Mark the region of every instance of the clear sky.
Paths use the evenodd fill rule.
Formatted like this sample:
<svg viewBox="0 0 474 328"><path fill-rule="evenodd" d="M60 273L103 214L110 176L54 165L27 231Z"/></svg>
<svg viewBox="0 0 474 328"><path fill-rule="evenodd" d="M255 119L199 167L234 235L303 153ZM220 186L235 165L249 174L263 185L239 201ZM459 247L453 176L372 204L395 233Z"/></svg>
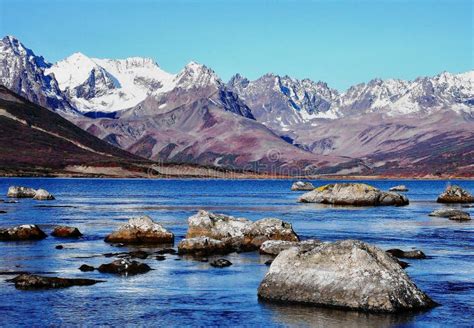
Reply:
<svg viewBox="0 0 474 328"><path fill-rule="evenodd" d="M213 68L225 81L237 72L253 80L266 72L325 81L331 86L342 90L353 84L367 81L375 77L411 79L423 75L434 75L442 71L460 72L473 69L473 0L417 0L314 1L202 0L136 1L82 0L77 1L39 0L0 0L0 31L2 35L14 35L28 47L53 62L79 51L91 57L110 58L122 58L132 56L151 56L164 70L177 73L191 59Z"/></svg>

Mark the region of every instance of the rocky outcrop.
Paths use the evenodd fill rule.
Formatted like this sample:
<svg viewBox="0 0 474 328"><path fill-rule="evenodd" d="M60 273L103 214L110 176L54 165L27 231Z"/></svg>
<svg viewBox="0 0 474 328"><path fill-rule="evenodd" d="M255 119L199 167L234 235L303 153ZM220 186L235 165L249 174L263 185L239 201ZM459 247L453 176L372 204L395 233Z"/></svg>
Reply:
<svg viewBox="0 0 474 328"><path fill-rule="evenodd" d="M318 240L312 239L308 239L310 240L306 240L298 242L291 241L273 240L268 240L262 243L259 249L259 251L261 254L277 256L281 252L292 247L297 247L302 250L307 251L315 247L319 246L322 242Z"/></svg>
<svg viewBox="0 0 474 328"><path fill-rule="evenodd" d="M399 185L397 186L392 187L388 190L390 191L399 192L405 192L409 191L407 187L404 185Z"/></svg>
<svg viewBox="0 0 474 328"><path fill-rule="evenodd" d="M229 260L225 259L219 259L212 261L210 264L211 266L221 268L231 266L232 264Z"/></svg>
<svg viewBox="0 0 474 328"><path fill-rule="evenodd" d="M188 220L189 227L186 237L186 242L188 243L187 239L192 239L196 237L208 237L207 242L212 244L205 244L205 248L209 248L225 249L227 251L235 250L248 251L257 250L264 241L269 240L275 240L298 241L298 237L292 228L291 224L275 218L266 218L253 222L244 218L237 218L221 214L216 214L201 210L195 215L191 216ZM191 240L190 242L197 243L196 246L205 240ZM215 240L222 241L224 245L216 244ZM188 245L183 243L182 248Z"/></svg>
<svg viewBox="0 0 474 328"><path fill-rule="evenodd" d="M293 229L290 223L274 218L265 218L254 222L249 225L245 226L242 230L244 236L240 249L249 251L259 249L262 243L268 240L278 240L294 242L299 241L299 238Z"/></svg>
<svg viewBox="0 0 474 328"><path fill-rule="evenodd" d="M308 182L298 181L294 183L293 183L291 187L291 190L294 191L307 191L312 190L315 188L312 183Z"/></svg>
<svg viewBox="0 0 474 328"><path fill-rule="evenodd" d="M80 232L78 228L74 227L64 226L56 226L51 234L51 235L55 237L62 238L78 238L82 236L82 233Z"/></svg>
<svg viewBox="0 0 474 328"><path fill-rule="evenodd" d="M132 275L142 274L146 273L152 269L146 264L135 261L131 261L123 259L120 259L107 264L103 264L99 266L98 271L102 273L110 273L114 274L127 275L127 276Z"/></svg>
<svg viewBox="0 0 474 328"><path fill-rule="evenodd" d="M426 259L426 256L422 251L418 250L404 251L400 249L390 249L386 251L386 252L393 256L397 258L416 259Z"/></svg>
<svg viewBox="0 0 474 328"><path fill-rule="evenodd" d="M0 241L19 241L36 240L40 240L46 238L47 236L38 226L34 225L22 225L18 226L5 229L0 229Z"/></svg>
<svg viewBox="0 0 474 328"><path fill-rule="evenodd" d="M199 256L204 256L214 254L226 254L235 250L230 243L207 237L194 237L192 238L187 238L180 241L178 245L178 254L189 254Z"/></svg>
<svg viewBox="0 0 474 328"><path fill-rule="evenodd" d="M474 196L467 191L458 186L454 185L450 186L448 186L444 192L440 195L438 196L437 201L439 203L474 203Z"/></svg>
<svg viewBox="0 0 474 328"><path fill-rule="evenodd" d="M127 224L123 225L116 231L112 233L105 238L106 242L114 243L137 244L170 244L174 242L174 235L159 224L154 222L151 218L146 216L130 219Z"/></svg>
<svg viewBox="0 0 474 328"><path fill-rule="evenodd" d="M16 288L23 290L46 289L50 289L65 288L73 286L90 286L103 281L88 279L73 279L69 278L47 277L29 274L22 274L8 281L14 283Z"/></svg>
<svg viewBox="0 0 474 328"><path fill-rule="evenodd" d="M31 198L35 197L36 193L36 190L32 188L20 186L10 186L7 193L7 197L16 198Z"/></svg>
<svg viewBox="0 0 474 328"><path fill-rule="evenodd" d="M292 302L376 312L396 312L423 309L432 307L436 305L429 297L416 287L396 261L382 250L376 247L360 241L346 240L333 243L323 244L308 251L294 247L282 252L276 257L258 289L258 294L261 299L278 302Z"/></svg>
<svg viewBox="0 0 474 328"><path fill-rule="evenodd" d="M447 218L451 220L464 221L470 220L471 218L469 213L464 211L450 208L446 208L448 209L439 209L434 211L429 214L429 216L438 217L442 217Z"/></svg>
<svg viewBox="0 0 474 328"><path fill-rule="evenodd" d="M54 196L44 189L38 189L35 194L33 198L33 199L38 200L54 200L55 198Z"/></svg>
<svg viewBox="0 0 474 328"><path fill-rule="evenodd" d="M338 205L361 206L389 206L387 205L401 206L410 204L408 198L404 195L392 192L385 192L363 183L337 183L322 186L302 195L297 201L307 203L316 203Z"/></svg>

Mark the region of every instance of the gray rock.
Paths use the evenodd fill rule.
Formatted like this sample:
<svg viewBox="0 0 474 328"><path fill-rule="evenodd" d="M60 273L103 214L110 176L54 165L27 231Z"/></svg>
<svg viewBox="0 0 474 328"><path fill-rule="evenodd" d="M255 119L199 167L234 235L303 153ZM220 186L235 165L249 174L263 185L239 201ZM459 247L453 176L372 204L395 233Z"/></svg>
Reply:
<svg viewBox="0 0 474 328"><path fill-rule="evenodd" d="M405 192L409 191L407 187L404 185L399 185L397 186L392 187L388 190L390 191L399 192Z"/></svg>
<svg viewBox="0 0 474 328"><path fill-rule="evenodd" d="M440 195L438 196L437 201L439 203L474 203L474 196L467 191L458 186L454 185L450 186L448 186L444 192Z"/></svg>
<svg viewBox="0 0 474 328"><path fill-rule="evenodd" d="M133 218L129 220L127 224L123 225L116 231L112 233L105 238L106 242L114 243L137 244L170 244L174 242L174 235L159 224L154 222L149 216L142 216L144 217Z"/></svg>
<svg viewBox="0 0 474 328"><path fill-rule="evenodd" d="M346 240L333 243L323 244L308 251L294 247L280 253L272 263L268 272L259 286L258 294L261 299L278 302L292 302L326 306L346 308L356 310L376 312L396 312L431 308L437 304L416 287L396 261L382 250L376 247L360 241Z"/></svg>
<svg viewBox="0 0 474 328"><path fill-rule="evenodd" d="M294 183L293 184L291 188L292 191L306 191L313 190L314 188L313 184L309 182L298 181Z"/></svg>
<svg viewBox="0 0 474 328"><path fill-rule="evenodd" d="M259 251L261 254L278 256L277 255L281 252L292 247L297 247L301 249L306 251L318 246L323 242L314 239L310 239L298 242L287 241L277 240L267 240L260 246Z"/></svg>
<svg viewBox="0 0 474 328"><path fill-rule="evenodd" d="M290 223L274 218L265 218L254 222L249 225L245 226L242 230L244 237L241 245L241 249L246 251L259 249L262 243L268 240L281 240L285 241L298 242L299 238L293 229Z"/></svg>
<svg viewBox="0 0 474 328"><path fill-rule="evenodd" d="M46 238L47 236L38 226L34 225L22 225L18 226L5 229L0 229L0 241L17 241L36 240L40 240Z"/></svg>
<svg viewBox="0 0 474 328"><path fill-rule="evenodd" d="M38 200L54 200L55 198L54 196L44 189L38 189L35 194L33 198L33 199Z"/></svg>
<svg viewBox="0 0 474 328"><path fill-rule="evenodd" d="M16 198L31 198L35 197L36 193L36 190L32 188L20 186L10 186L7 193L7 197Z"/></svg>
<svg viewBox="0 0 474 328"><path fill-rule="evenodd" d="M386 206L390 205L401 206L410 204L408 198L404 195L392 192L385 192L363 183L338 183L334 184L330 184L316 188L314 190L304 194L299 198L298 202L313 203L317 203L337 205L362 206Z"/></svg>
<svg viewBox="0 0 474 328"><path fill-rule="evenodd" d="M429 214L429 216L440 217L449 218L447 219L454 220L465 221L471 219L470 214L467 212L455 209L449 208L447 209L439 209L434 211Z"/></svg>
<svg viewBox="0 0 474 328"><path fill-rule="evenodd" d="M234 249L231 244L219 240L206 237L194 237L192 238L187 238L180 241L178 245L178 254L189 254L201 256L209 255L214 254L227 254L233 251Z"/></svg>

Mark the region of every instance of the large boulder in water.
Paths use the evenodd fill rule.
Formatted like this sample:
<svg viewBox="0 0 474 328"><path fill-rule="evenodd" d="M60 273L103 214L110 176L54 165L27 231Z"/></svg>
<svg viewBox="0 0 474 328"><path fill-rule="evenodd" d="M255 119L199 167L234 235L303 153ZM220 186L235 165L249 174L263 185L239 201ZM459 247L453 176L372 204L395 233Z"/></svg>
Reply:
<svg viewBox="0 0 474 328"><path fill-rule="evenodd" d="M438 196L437 201L439 203L473 203L474 201L474 196L467 191L458 186L454 185L450 186L448 186L444 192L440 195Z"/></svg>
<svg viewBox="0 0 474 328"><path fill-rule="evenodd" d="M241 248L243 250L258 250L264 241L271 240L280 240L284 241L297 242L299 241L299 237L294 231L291 224L276 218L265 218L254 222L244 227L242 230L244 237L242 241Z"/></svg>
<svg viewBox="0 0 474 328"><path fill-rule="evenodd" d="M36 190L32 188L20 186L10 186L7 193L7 197L16 198L33 198L36 194Z"/></svg>
<svg viewBox="0 0 474 328"><path fill-rule="evenodd" d="M294 247L282 252L276 257L258 289L258 294L261 299L278 302L290 302L346 308L355 310L381 312L395 312L428 308L437 305L414 284L396 261L382 250L376 247L360 241L349 240L324 244L307 251Z"/></svg>
<svg viewBox="0 0 474 328"><path fill-rule="evenodd" d="M129 276L132 275L142 274L146 273L152 269L146 264L135 261L131 261L124 259L119 259L121 260L116 260L110 263L99 265L98 271L102 273L109 273Z"/></svg>
<svg viewBox="0 0 474 328"><path fill-rule="evenodd" d="M21 225L19 226L13 227L5 229L0 229L0 241L19 241L36 240L40 240L45 238L48 236L36 225Z"/></svg>
<svg viewBox="0 0 474 328"><path fill-rule="evenodd" d="M298 201L308 203L317 203L339 205L362 206L385 206L390 205L401 206L410 204L408 198L404 195L392 192L385 192L363 183L337 183L322 186L302 195Z"/></svg>
<svg viewBox="0 0 474 328"><path fill-rule="evenodd" d="M69 278L47 277L29 274L22 274L8 281L14 283L16 288L24 290L39 289L50 289L65 288L73 286L90 286L103 281L88 279L75 279Z"/></svg>
<svg viewBox="0 0 474 328"><path fill-rule="evenodd" d="M320 240L312 239L308 239L310 240L306 240L298 242L292 241L272 240L268 240L262 243L259 249L259 251L261 254L277 256L281 252L292 247L297 247L301 249L306 251L318 246L322 243Z"/></svg>
<svg viewBox="0 0 474 328"><path fill-rule="evenodd" d="M312 190L315 188L312 183L308 182L299 181L292 183L291 190L294 191L307 191Z"/></svg>
<svg viewBox="0 0 474 328"><path fill-rule="evenodd" d="M33 199L38 200L53 200L56 198L46 190L44 189L38 189L35 194L33 198Z"/></svg>
<svg viewBox="0 0 474 328"><path fill-rule="evenodd" d="M430 216L447 218L451 220L462 221L466 221L471 219L470 214L467 212L461 210L449 208L445 209L439 209L432 212L428 215Z"/></svg>
<svg viewBox="0 0 474 328"><path fill-rule="evenodd" d="M205 256L215 254L226 254L234 251L234 247L230 243L223 241L206 237L194 237L192 238L187 238L180 241L178 245L178 254L188 254L200 256Z"/></svg>
<svg viewBox="0 0 474 328"><path fill-rule="evenodd" d="M51 235L55 237L62 238L78 238L82 236L82 234L79 230L79 229L75 227L65 226L56 226L51 234Z"/></svg>
<svg viewBox="0 0 474 328"><path fill-rule="evenodd" d="M144 217L133 218L129 220L127 224L123 225L116 231L112 233L105 238L105 242L115 243L138 244L170 244L174 242L174 235L159 224L154 222L149 216L142 216Z"/></svg>

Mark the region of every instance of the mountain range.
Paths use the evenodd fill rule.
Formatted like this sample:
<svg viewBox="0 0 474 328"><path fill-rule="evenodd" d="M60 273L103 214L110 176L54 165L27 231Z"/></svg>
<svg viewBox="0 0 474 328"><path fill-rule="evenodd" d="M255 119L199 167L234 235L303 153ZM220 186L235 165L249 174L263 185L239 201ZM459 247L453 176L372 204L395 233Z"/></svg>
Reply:
<svg viewBox="0 0 474 328"><path fill-rule="evenodd" d="M16 93L63 116L83 129L115 146L150 160L178 164L196 164L225 169L295 175L312 174L412 176L472 176L474 171L474 71L457 74L444 72L432 77L421 77L412 81L375 79L367 83L358 84L341 93L322 82L269 74L252 81L237 74L226 83L210 68L192 61L176 74L167 73L151 59L136 57L118 60L90 58L78 52L54 64L49 63L12 37L8 36L0 41L0 83Z"/></svg>

